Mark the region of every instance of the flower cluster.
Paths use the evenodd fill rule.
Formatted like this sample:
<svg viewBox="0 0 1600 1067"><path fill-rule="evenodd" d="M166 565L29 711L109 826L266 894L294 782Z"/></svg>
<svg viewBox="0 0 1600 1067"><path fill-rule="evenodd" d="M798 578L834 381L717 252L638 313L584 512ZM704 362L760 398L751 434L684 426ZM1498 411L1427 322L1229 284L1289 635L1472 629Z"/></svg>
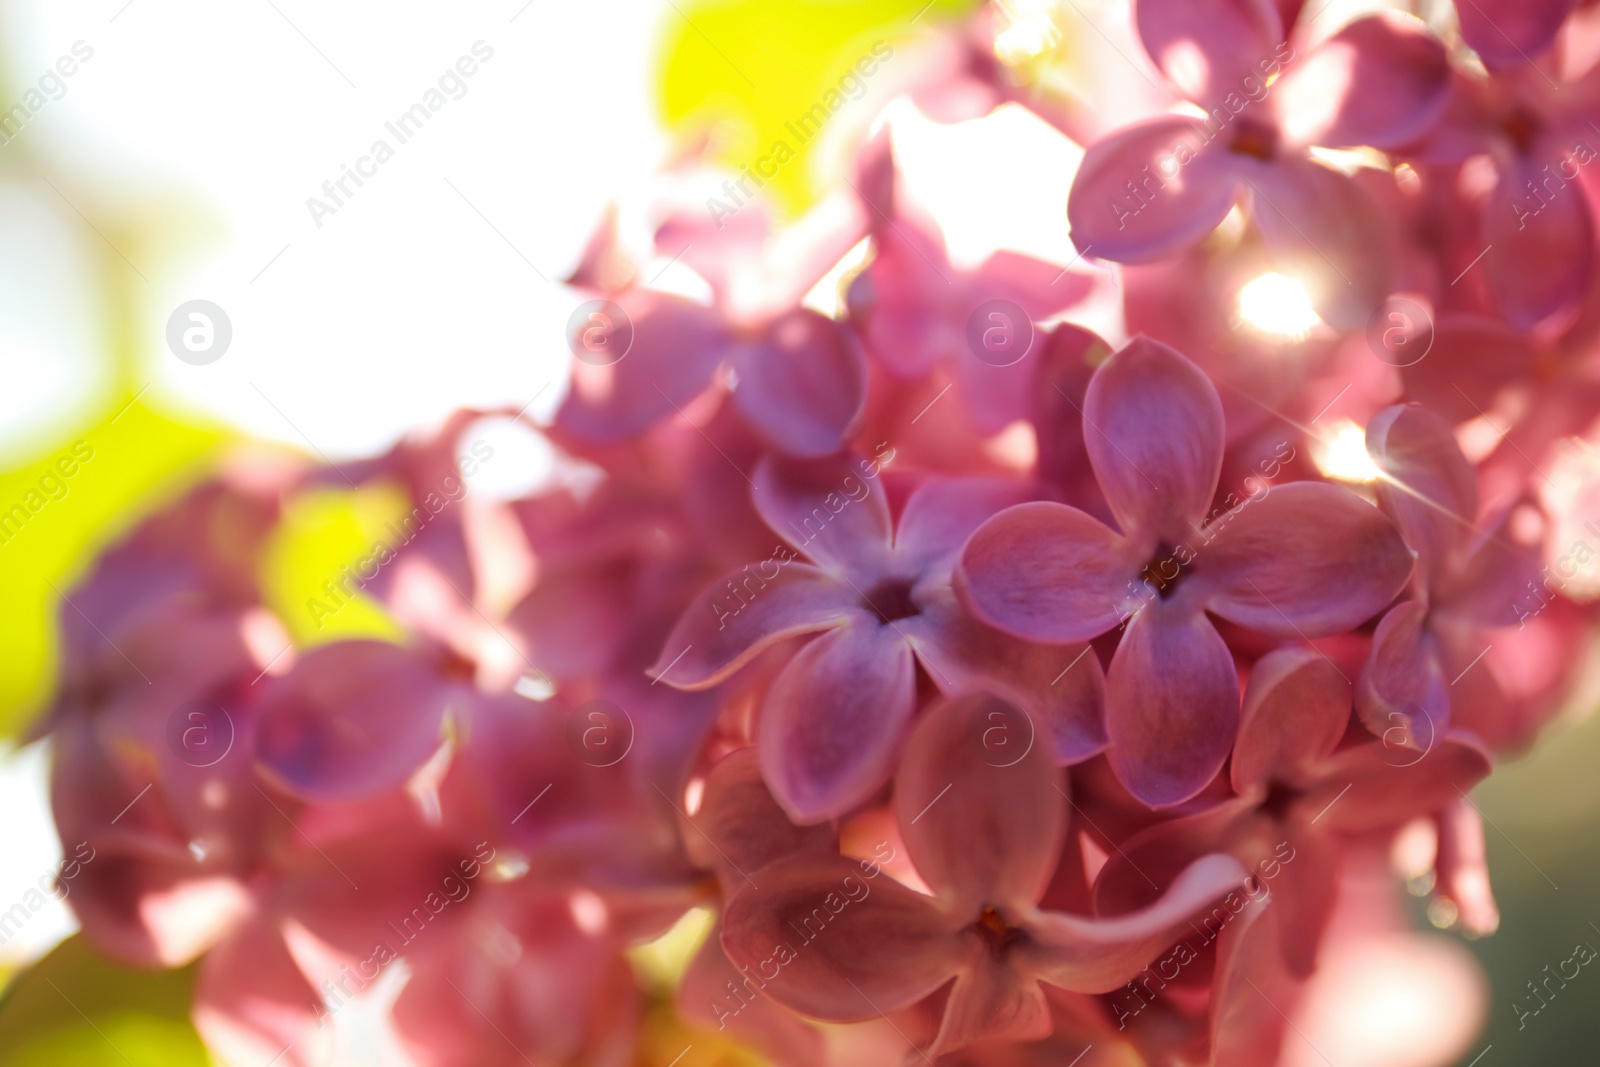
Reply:
<svg viewBox="0 0 1600 1067"><path fill-rule="evenodd" d="M1473 0L1434 24L1389 10L1337 25L1293 0L1136 0L1122 33L1143 47L1137 105L1059 92L1057 52L1012 4L894 49L898 114L949 125L1025 108L1086 149L1064 198L1075 247L1053 262L1002 249L975 263L957 255L902 164L896 122L833 128L855 151L817 208L781 229L762 200L722 209L724 176L692 152L663 176L642 250L608 218L573 272L572 381L545 436L558 458L542 486L512 501L454 492L470 426L523 413L469 411L371 461L334 467L243 453L104 553L64 606L59 694L43 726L55 741L54 807L63 840L93 844L69 900L96 947L141 966L199 965L193 1018L216 1055L234 1064L333 1062L343 1008L390 991L383 1015L402 1055L418 1065L665 1063L681 1044L749 1049L777 1064L1275 1064L1307 1020L1361 991L1321 980L1341 949L1406 936L1392 886L1408 877L1437 923L1482 936L1498 924L1471 787L1565 706L1600 599L1600 406L1591 137L1600 118L1600 24L1569 0ZM287 508L308 493L398 486L411 513L398 536L317 601L379 603L404 637L295 643L262 576ZM638 946L689 928L691 912L710 927L668 979L641 964ZM652 255L693 270L698 295L657 286ZM1430 1019L1433 1063L1457 1053L1460 1026ZM1248 313L1249 292L1268 294L1268 329Z"/></svg>

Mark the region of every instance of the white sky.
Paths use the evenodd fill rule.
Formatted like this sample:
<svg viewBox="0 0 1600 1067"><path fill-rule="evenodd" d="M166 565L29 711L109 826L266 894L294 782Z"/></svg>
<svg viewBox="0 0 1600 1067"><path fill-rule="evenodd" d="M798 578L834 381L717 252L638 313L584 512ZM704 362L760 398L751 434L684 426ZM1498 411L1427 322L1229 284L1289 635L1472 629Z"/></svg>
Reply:
<svg viewBox="0 0 1600 1067"><path fill-rule="evenodd" d="M42 430L105 389L94 277L84 275L84 258L112 246L110 273L138 307L146 403L209 413L257 435L317 447L334 458L381 447L406 428L435 421L460 405L527 401L563 367L562 326L576 300L549 281L568 270L605 202L650 175L664 146L651 99L661 12L678 17L657 0L527 1L315 4L304 0L109 0L68 4L7 0L0 4L0 67L10 74L0 99L7 108L79 41L94 53L0 153L0 367L14 389L0 390L0 450L28 452ZM233 346L219 361L199 368L173 359L163 340L171 309L195 297L220 304L233 322ZM403 145L383 127L424 96L478 40L494 52L413 138ZM305 202L383 138L396 154L318 229ZM560 393L552 387L539 400L547 410Z"/></svg>

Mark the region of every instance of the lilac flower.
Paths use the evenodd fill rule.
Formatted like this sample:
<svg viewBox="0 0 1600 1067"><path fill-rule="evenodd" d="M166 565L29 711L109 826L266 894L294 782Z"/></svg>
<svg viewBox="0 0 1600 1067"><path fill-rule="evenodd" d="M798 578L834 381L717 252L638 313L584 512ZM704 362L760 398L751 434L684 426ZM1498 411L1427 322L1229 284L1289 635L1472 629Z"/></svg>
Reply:
<svg viewBox="0 0 1600 1067"><path fill-rule="evenodd" d="M1062 503L1036 502L1015 506L987 521L970 537L957 568L955 587L976 615L997 628L1032 641L1086 641L1127 623L1107 676L1108 758L1118 777L1134 795L1151 804L1174 804L1195 795L1217 773L1232 746L1240 693L1231 653L1208 615L1288 640L1330 635L1355 627L1389 603L1411 572L1412 558L1391 521L1351 492L1325 483L1290 483L1272 488L1230 513L1210 513L1223 457L1223 418L1215 388L1196 367L1170 348L1139 337L1102 364L1091 381L1084 402L1085 442L1092 466L1120 530Z"/></svg>
<svg viewBox="0 0 1600 1067"><path fill-rule="evenodd" d="M1054 751L1064 760L1083 759L1102 748L1100 667L1092 655L1030 646L975 622L957 602L951 587L951 566L965 538L983 519L1026 496L1019 485L983 478L930 479L913 490L896 522L892 517L878 462L846 457L806 464L767 459L755 471L754 505L773 531L806 558L746 567L709 586L681 616L652 672L661 680L687 690L715 686L763 651L790 638L807 637L763 697L755 734L763 771L780 803L801 821L817 821L850 811L887 781L916 705L916 666L919 662L939 689L951 694L986 685L1017 696L1053 741Z"/></svg>

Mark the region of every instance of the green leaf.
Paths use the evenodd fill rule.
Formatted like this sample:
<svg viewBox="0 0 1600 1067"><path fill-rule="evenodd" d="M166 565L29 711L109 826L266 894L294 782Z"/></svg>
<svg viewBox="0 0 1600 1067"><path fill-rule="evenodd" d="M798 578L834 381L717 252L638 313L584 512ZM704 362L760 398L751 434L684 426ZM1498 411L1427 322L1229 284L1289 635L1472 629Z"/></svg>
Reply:
<svg viewBox="0 0 1600 1067"><path fill-rule="evenodd" d="M282 619L297 647L304 648L333 641L365 637L401 643L405 640L405 630L376 599L360 591L360 572L377 564L390 544L399 540L388 527L397 526L410 509L404 493L397 486L377 485L356 490L318 489L292 498L266 549L261 578L266 604Z"/></svg>
<svg viewBox="0 0 1600 1067"><path fill-rule="evenodd" d="M49 693L56 664L57 610L65 608L59 596L92 565L94 555L132 524L157 498L173 495L192 482L224 436L220 432L173 420L136 403L119 411L131 398L122 398L96 422L55 440L38 460L0 474L0 588L5 591L5 609L0 620L0 736L14 736L24 730Z"/></svg>
<svg viewBox="0 0 1600 1067"><path fill-rule="evenodd" d="M0 1067L207 1067L210 1061L188 1018L196 968L153 972L131 969L102 956L77 934L13 980L0 1003Z"/></svg>
<svg viewBox="0 0 1600 1067"><path fill-rule="evenodd" d="M892 46L903 35L975 7L971 0L735 0L702 0L677 4L679 11L668 15L660 99L663 120L673 130L720 126L712 148L713 159L736 171L753 165L782 140L794 154L766 184L780 206L799 213L820 193L810 156L823 136L799 137L788 128L823 99L879 39Z"/></svg>

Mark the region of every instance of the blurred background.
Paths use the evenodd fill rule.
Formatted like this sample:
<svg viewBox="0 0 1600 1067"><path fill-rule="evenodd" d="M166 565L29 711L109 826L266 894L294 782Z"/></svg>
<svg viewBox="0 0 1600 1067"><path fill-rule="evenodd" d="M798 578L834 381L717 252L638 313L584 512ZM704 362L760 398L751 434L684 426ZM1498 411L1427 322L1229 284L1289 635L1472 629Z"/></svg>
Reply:
<svg viewBox="0 0 1600 1067"><path fill-rule="evenodd" d="M334 462L376 451L466 405L553 410L565 389L564 323L578 300L562 284L610 202L632 196L682 146L705 137L715 158L736 170L773 141L787 118L805 111L870 42L970 11L968 0L499 0L464 3L150 0L0 1L0 511L27 500L29 519L0 543L0 911L25 900L64 860L48 811L45 746L27 743L29 726L50 696L61 597L103 547L143 513L181 492L225 445L249 438ZM1519 1029L1529 984L1584 942L1600 947L1600 747L1591 695L1522 759L1502 768L1479 791L1503 922L1497 936L1470 944L1491 980L1488 1030L1463 1065L1594 1063L1600 1043L1600 976L1587 971ZM49 899L0 939L0 1064L205 1064L186 1014L190 973L135 975L98 958L77 940L67 906ZM1016 230L1066 260L1063 164L956 152L951 188L986 226L1010 210ZM384 500L326 492L289 515L265 579L283 604L363 551L386 516ZM1069 63L1118 64L1094 22L1127 15L1114 2L1075 0L1055 6ZM537 476L546 454L531 436L501 442L471 491L515 491ZM798 214L822 191L819 137L768 185L779 209ZM305 643L385 630L391 623L370 603L295 638ZM181 337L197 307L210 321L203 358L177 359L168 337ZM56 457L90 454L69 479L48 478ZM1041 172L1052 177L1034 198L1013 195ZM1400 996L1394 1026L1408 1025Z"/></svg>

